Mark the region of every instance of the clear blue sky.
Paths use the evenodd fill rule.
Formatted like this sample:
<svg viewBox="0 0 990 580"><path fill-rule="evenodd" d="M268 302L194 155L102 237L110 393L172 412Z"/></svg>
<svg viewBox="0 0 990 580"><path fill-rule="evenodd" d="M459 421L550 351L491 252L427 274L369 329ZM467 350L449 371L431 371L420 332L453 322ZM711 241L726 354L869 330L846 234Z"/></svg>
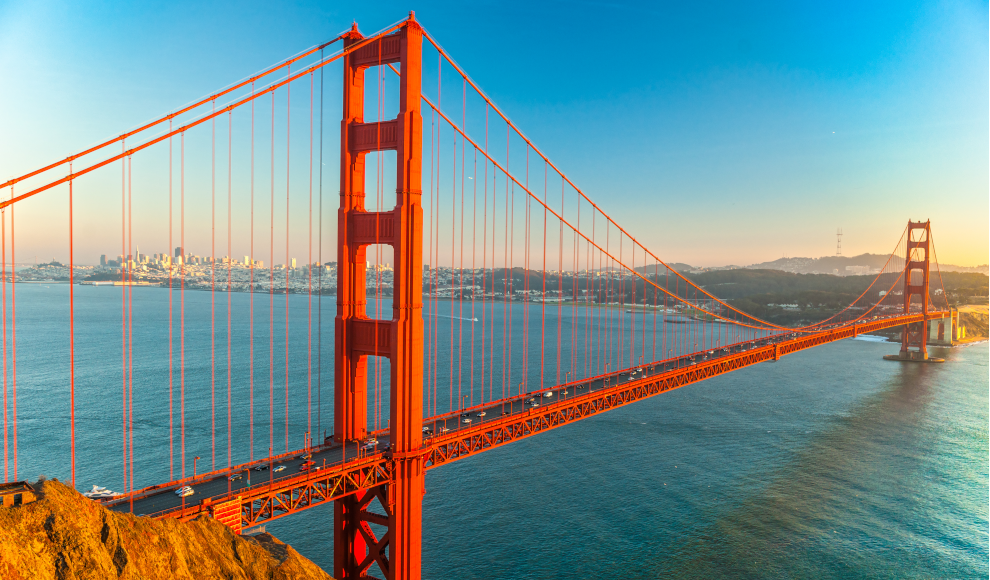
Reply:
<svg viewBox="0 0 990 580"><path fill-rule="evenodd" d="M908 219L932 219L941 262L968 265L987 263L989 231L988 7L986 2L706 3L674 2L337 2L85 2L8 0L0 5L0 178L18 175L189 102L340 32L354 20L368 33L402 18L410 10L540 147L594 199L665 260L701 265L746 264L788 256L820 256L834 253L836 226L844 228L844 254L888 252Z"/></svg>

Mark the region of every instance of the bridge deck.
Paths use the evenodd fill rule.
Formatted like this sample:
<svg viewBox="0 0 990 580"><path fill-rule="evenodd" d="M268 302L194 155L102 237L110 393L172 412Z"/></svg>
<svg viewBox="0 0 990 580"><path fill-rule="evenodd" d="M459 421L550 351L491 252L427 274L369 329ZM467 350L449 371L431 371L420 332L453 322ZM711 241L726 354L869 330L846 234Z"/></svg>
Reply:
<svg viewBox="0 0 990 580"><path fill-rule="evenodd" d="M841 326L807 334L794 333L735 344L712 351L705 351L511 397L424 420L424 442L421 452L427 469L442 465L670 390L816 346L899 325L922 321L922 314L878 318L860 324ZM391 461L387 432L377 432L377 445L325 444L309 450L299 450L199 476L145 488L107 502L111 509L156 517L194 518L202 514L214 515L220 507L240 506L240 530L391 481ZM192 486L195 495L180 499L173 491L185 485ZM312 470L300 471L300 465L309 460L316 462ZM933 311L927 318L940 318L945 314Z"/></svg>

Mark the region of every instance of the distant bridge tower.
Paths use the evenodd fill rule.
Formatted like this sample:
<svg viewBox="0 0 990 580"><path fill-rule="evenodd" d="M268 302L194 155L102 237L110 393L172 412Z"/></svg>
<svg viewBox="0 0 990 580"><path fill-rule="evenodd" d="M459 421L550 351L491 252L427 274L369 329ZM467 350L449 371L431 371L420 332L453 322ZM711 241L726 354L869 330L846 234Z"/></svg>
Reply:
<svg viewBox="0 0 990 580"><path fill-rule="evenodd" d="M334 511L334 577L340 580L367 579L370 566L377 563L387 580L412 580L420 578L421 524L424 471L421 454L423 389L422 244L421 168L422 164L422 120L420 112L423 31L411 15L397 32L368 43L344 57L343 118L341 128L341 186L338 216L338 292L335 325L335 438L345 445L363 440L367 434L367 356L387 357L390 362L390 442L393 454L391 483L336 499ZM395 256L393 310L392 320L373 320L366 315L365 269L367 245L391 244ZM400 63L399 111L396 119L365 124L365 68ZM365 156L370 151L396 150L396 207L391 211L369 212L365 210ZM355 25L344 40L346 48L365 41ZM376 497L387 514L377 514L366 509ZM388 528L381 538L377 537L370 524Z"/></svg>
<svg viewBox="0 0 990 580"><path fill-rule="evenodd" d="M842 255L841 246L841 241L843 233L841 228L837 228L837 243L836 256L840 256Z"/></svg>
<svg viewBox="0 0 990 580"><path fill-rule="evenodd" d="M922 222L909 222L907 229L907 257L903 274L903 311L905 315L915 312L926 315L920 322L903 325L901 348L897 360L928 361L927 352L929 297L930 249L930 221ZM919 295L920 303L911 300L914 295Z"/></svg>

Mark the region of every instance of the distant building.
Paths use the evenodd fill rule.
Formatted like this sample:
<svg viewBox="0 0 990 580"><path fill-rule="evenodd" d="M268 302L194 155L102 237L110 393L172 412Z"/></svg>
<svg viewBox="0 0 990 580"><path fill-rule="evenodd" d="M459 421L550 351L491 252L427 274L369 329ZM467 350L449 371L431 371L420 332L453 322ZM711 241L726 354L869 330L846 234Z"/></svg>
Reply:
<svg viewBox="0 0 990 580"><path fill-rule="evenodd" d="M290 266L292 269L296 269L296 259L294 258L292 258L290 262Z"/></svg>
<svg viewBox="0 0 990 580"><path fill-rule="evenodd" d="M177 246L174 250L174 257L179 258L183 256L183 248Z"/></svg>
<svg viewBox="0 0 990 580"><path fill-rule="evenodd" d="M107 261L105 253L100 256L100 265L103 266L107 266Z"/></svg>

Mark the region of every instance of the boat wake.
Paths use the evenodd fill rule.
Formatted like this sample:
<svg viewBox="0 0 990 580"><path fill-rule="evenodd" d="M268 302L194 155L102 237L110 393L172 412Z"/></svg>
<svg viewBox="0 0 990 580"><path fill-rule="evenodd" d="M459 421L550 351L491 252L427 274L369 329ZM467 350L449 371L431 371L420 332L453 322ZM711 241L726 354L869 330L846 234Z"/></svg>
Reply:
<svg viewBox="0 0 990 580"><path fill-rule="evenodd" d="M439 314L436 316L443 318L472 322L478 322L478 318L469 318L452 316L444 315L439 315Z"/></svg>

